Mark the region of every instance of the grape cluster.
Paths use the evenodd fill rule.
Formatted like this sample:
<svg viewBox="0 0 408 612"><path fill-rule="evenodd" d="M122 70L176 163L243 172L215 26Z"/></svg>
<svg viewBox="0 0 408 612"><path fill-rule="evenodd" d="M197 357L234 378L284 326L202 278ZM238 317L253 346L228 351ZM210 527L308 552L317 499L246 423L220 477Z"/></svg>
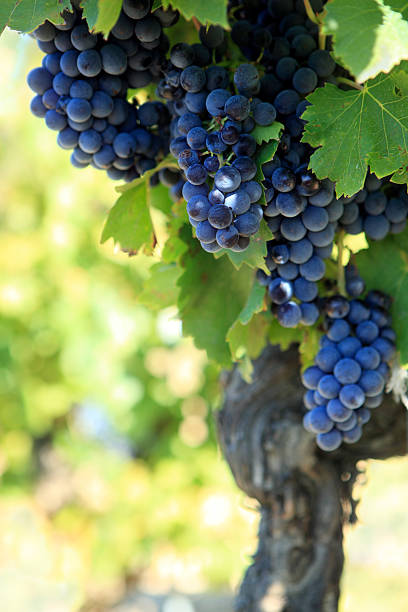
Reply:
<svg viewBox="0 0 408 612"><path fill-rule="evenodd" d="M308 411L304 417L304 425L307 430L317 435L317 444L322 450L331 451L337 449L342 442L351 443L357 442L362 434L362 427L371 417L370 410L377 407L382 403L384 387L390 376L390 364L395 352L395 333L392 329L390 316L388 312L391 301L389 297L377 291L370 291L364 299L347 299L341 296L336 296L327 299L325 304L327 332L320 340L320 349L315 358L315 364L303 371L302 380L307 390L304 396L304 404ZM351 273L348 280L359 278L355 273Z"/></svg>
<svg viewBox="0 0 408 612"><path fill-rule="evenodd" d="M364 231L366 236L373 240L383 240L389 233L397 234L405 230L408 214L408 200L406 192L398 185L392 183L388 180L378 178L372 174L368 174L363 189L350 198L341 199L345 204L343 215L339 218L339 224L348 234L357 234Z"/></svg>
<svg viewBox="0 0 408 612"><path fill-rule="evenodd" d="M274 234L274 240L267 243L268 252L265 263L270 272L269 277L262 270L258 271L258 279L267 289L272 302L272 309L283 327L295 327L299 324L312 325L316 322L320 314L317 282L324 278L326 268L324 260L331 255L338 220L343 213L344 205L334 197L334 184L328 180L320 181L307 169L307 161L297 166L286 157L281 160L277 157L263 166L265 192L267 203L264 213L268 226ZM308 159L309 152L305 146L301 144L304 158ZM294 161L298 163L298 153Z"/></svg>
<svg viewBox="0 0 408 612"><path fill-rule="evenodd" d="M110 179L131 181L156 165L157 158L167 152L169 115L165 106L160 102L147 102L139 106L126 100L128 89L143 87L160 76L169 44L161 29L177 22L178 13L161 9L151 12L151 0L124 0L122 12L107 41L102 36L91 33L80 9L73 6L72 12L64 11L64 25L54 25L47 21L36 29L33 34L45 55L42 66L31 71L26 79L30 87L36 94L31 103L31 110L35 116L43 118L49 128L58 132L57 143L64 149L72 149L71 162L76 168L84 168L90 164L96 168L106 170Z"/></svg>
<svg viewBox="0 0 408 612"><path fill-rule="evenodd" d="M198 53L186 45L177 45L170 53L171 64L158 88L159 92L171 99L170 107L175 115L171 127L172 137L170 151L177 161L186 178L182 193L186 201L189 219L204 250L208 252L216 252L223 248L239 251L245 250L249 245L250 237L258 232L263 215L262 207L259 203L263 194L262 184L255 180L257 168L254 158L257 148L257 142L251 133L256 126L269 126L275 121L276 111L273 105L257 97L260 89L260 79L257 69L249 64L241 64L234 73L234 84L239 94L235 94L226 68L215 65L206 68L192 63Z"/></svg>
<svg viewBox="0 0 408 612"><path fill-rule="evenodd" d="M303 0L261 0L257 2L235 0L231 3L230 20L232 26L231 35L232 39L239 47L248 60L253 61L260 60L265 67L266 73L262 80L261 93L274 102L276 109L284 115L293 114L300 99L311 92L325 80L330 80L336 68L336 64L327 49L319 49L318 26L307 18ZM311 2L314 11L318 12L322 10L322 2L315 0Z"/></svg>

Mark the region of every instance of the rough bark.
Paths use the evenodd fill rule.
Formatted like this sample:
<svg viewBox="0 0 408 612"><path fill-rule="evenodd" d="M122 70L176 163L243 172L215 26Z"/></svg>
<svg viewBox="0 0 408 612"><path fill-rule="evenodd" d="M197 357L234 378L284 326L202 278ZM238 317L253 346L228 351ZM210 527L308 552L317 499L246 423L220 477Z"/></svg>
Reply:
<svg viewBox="0 0 408 612"><path fill-rule="evenodd" d="M354 445L344 445L333 453L323 453L316 446L313 436L305 431L302 425L304 411L302 403L303 389L300 380L297 347L282 352L276 347L268 347L254 365L253 383L244 383L237 369L225 375L225 403L217 418L220 444L238 485L245 493L259 501L261 514L258 549L242 583L236 602L235 612L336 612L338 608L339 584L343 566L342 531L344 522L355 520L355 503L351 496L359 460L370 458L382 459L406 453L407 445L405 409L388 398L382 406L373 411L372 420L365 426L363 438Z"/></svg>

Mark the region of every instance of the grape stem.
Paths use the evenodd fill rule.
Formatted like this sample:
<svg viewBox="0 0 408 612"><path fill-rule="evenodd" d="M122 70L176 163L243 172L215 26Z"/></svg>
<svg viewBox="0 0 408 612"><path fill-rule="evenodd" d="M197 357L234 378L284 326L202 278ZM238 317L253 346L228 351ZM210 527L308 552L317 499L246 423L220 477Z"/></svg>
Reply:
<svg viewBox="0 0 408 612"><path fill-rule="evenodd" d="M345 288L345 269L343 265L344 242L345 230L340 230L338 237L337 246L338 250L337 259L337 281L339 294L347 298L346 286Z"/></svg>
<svg viewBox="0 0 408 612"><path fill-rule="evenodd" d="M196 17L192 17L192 20L193 24L197 31L199 31L201 27L201 24Z"/></svg>
<svg viewBox="0 0 408 612"><path fill-rule="evenodd" d="M363 89L363 86L355 82L350 79L343 77L336 77L336 79L338 83L342 83L360 91L364 90Z"/></svg>
<svg viewBox="0 0 408 612"><path fill-rule="evenodd" d="M222 154L217 154L217 156L220 166L219 166L220 168L224 166L224 160Z"/></svg>
<svg viewBox="0 0 408 612"><path fill-rule="evenodd" d="M311 21L316 24L320 26L322 22L319 16L314 12L310 2L310 0L303 0L308 19Z"/></svg>
<svg viewBox="0 0 408 612"><path fill-rule="evenodd" d="M324 50L325 50L326 46L326 35L322 30L320 25L319 28L319 33L318 37L319 43L319 49Z"/></svg>

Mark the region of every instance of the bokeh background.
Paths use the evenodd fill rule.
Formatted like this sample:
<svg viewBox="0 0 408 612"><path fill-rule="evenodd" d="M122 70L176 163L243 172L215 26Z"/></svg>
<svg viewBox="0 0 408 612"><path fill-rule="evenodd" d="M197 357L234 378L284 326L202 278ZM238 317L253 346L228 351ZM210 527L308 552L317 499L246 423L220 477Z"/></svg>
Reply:
<svg viewBox="0 0 408 612"><path fill-rule="evenodd" d="M30 93L24 79L28 70L40 64L41 55L31 38L6 31L0 39L0 475L0 588L3 611L12 612L229 612L233 593L255 549L258 518L256 504L238 491L216 445L212 415L219 405L217 373L189 339L183 339L176 309L157 310L141 301L142 285L154 261L142 256L130 258L114 249L112 242L101 246L99 240L105 215L116 199L115 185L97 170L73 170L68 153L57 148L55 135L29 113ZM361 466L367 470L359 485L359 526L346 529L346 566L341 611L406 612L408 597L408 461L403 458Z"/></svg>

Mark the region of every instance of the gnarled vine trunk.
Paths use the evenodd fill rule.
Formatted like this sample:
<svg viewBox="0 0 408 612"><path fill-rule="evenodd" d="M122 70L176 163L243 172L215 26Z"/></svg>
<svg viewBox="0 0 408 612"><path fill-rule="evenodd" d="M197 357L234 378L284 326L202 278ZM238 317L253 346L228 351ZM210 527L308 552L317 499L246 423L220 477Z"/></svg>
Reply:
<svg viewBox="0 0 408 612"><path fill-rule="evenodd" d="M303 389L300 381L298 352L295 346L284 352L270 345L254 364L253 383L244 383L237 369L224 376L225 392L224 405L217 417L220 444L238 485L245 493L259 501L261 508L258 548L252 565L248 568L236 600L236 612L333 612L337 611L340 591L339 584L343 566L342 530L344 523L355 519L352 489L358 470L358 460L370 458L382 459L407 453L405 409L388 398L381 407L373 411L371 420L364 428L364 435L356 445L344 445L333 453L322 453L316 446L313 436L305 431L302 425L304 411L302 401Z"/></svg>

